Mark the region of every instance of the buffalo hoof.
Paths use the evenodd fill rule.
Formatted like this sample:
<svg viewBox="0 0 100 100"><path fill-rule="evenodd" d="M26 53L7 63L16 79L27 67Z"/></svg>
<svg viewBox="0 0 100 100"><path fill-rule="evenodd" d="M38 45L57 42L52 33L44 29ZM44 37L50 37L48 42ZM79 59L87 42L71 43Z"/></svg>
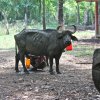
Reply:
<svg viewBox="0 0 100 100"><path fill-rule="evenodd" d="M29 74L28 70L26 73L25 71L25 74Z"/></svg>
<svg viewBox="0 0 100 100"><path fill-rule="evenodd" d="M61 72L57 72L57 74L61 74Z"/></svg>
<svg viewBox="0 0 100 100"><path fill-rule="evenodd" d="M18 70L16 70L16 73L21 72Z"/></svg>
<svg viewBox="0 0 100 100"><path fill-rule="evenodd" d="M19 72L19 71L18 67L15 67L15 71L18 72Z"/></svg>
<svg viewBox="0 0 100 100"><path fill-rule="evenodd" d="M24 70L25 74L29 74L29 71L25 71Z"/></svg>
<svg viewBox="0 0 100 100"><path fill-rule="evenodd" d="M55 75L56 74L52 71L49 71L51 75Z"/></svg>

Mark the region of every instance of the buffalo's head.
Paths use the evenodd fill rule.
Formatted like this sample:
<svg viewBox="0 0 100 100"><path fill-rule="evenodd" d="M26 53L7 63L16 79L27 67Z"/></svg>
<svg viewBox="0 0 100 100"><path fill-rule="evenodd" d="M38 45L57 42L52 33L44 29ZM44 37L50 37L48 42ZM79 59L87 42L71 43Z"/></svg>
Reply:
<svg viewBox="0 0 100 100"><path fill-rule="evenodd" d="M78 41L78 39L73 35L76 31L76 27L77 26L73 25L74 29L74 31L66 30L61 30L63 31L60 30L59 32L60 26L57 31L58 31L58 39L63 39L64 44L67 46L71 44L71 40L76 41Z"/></svg>

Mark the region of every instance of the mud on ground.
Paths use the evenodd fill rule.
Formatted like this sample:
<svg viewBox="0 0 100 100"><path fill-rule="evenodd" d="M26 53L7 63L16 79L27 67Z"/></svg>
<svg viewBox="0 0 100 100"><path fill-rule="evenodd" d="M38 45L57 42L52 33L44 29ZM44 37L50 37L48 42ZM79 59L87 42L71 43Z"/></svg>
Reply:
<svg viewBox="0 0 100 100"><path fill-rule="evenodd" d="M28 75L23 73L16 73L14 69L15 59L14 60L15 54L14 50L0 50L0 100L100 100L100 96L97 90L96 90L92 80L92 56L86 57L76 57L72 55L68 55L68 54L64 52L60 60L60 71L63 73L61 74L50 75L48 71L49 71L49 67L47 67L42 71L33 72ZM95 45L95 42L94 44L90 41L86 41L89 43ZM79 42L83 45L84 40ZM20 63L20 70L22 70L22 67ZM55 70L55 63L54 65L54 72Z"/></svg>

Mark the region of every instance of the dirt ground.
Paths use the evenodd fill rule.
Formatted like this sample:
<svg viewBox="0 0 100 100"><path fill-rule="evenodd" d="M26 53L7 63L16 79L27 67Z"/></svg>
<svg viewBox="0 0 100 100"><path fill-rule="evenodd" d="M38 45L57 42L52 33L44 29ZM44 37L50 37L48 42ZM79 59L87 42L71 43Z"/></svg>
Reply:
<svg viewBox="0 0 100 100"><path fill-rule="evenodd" d="M60 69L62 73L63 74L60 74L50 75L48 71L50 67L46 67L43 71L32 72L28 75L22 72L20 73L16 73L14 69L15 59L14 60L15 54L14 50L0 50L0 100L100 100L100 95L96 89L92 80L92 56L86 57L76 57L72 55L68 55L68 54L64 52L60 60ZM94 43L94 41L85 41L83 40L79 43L83 45L84 43L93 44L93 45L98 44L99 40L97 43ZM19 67L21 71L22 69L21 63ZM54 66L54 72L55 70L55 64Z"/></svg>

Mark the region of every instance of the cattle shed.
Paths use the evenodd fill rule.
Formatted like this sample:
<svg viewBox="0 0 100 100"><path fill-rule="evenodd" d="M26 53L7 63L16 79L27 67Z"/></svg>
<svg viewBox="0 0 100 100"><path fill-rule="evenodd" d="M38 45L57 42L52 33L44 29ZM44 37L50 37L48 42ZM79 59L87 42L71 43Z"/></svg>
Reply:
<svg viewBox="0 0 100 100"><path fill-rule="evenodd" d="M95 2L95 27L96 37L99 38L100 38L100 0L76 0L77 3L84 1L89 2Z"/></svg>

